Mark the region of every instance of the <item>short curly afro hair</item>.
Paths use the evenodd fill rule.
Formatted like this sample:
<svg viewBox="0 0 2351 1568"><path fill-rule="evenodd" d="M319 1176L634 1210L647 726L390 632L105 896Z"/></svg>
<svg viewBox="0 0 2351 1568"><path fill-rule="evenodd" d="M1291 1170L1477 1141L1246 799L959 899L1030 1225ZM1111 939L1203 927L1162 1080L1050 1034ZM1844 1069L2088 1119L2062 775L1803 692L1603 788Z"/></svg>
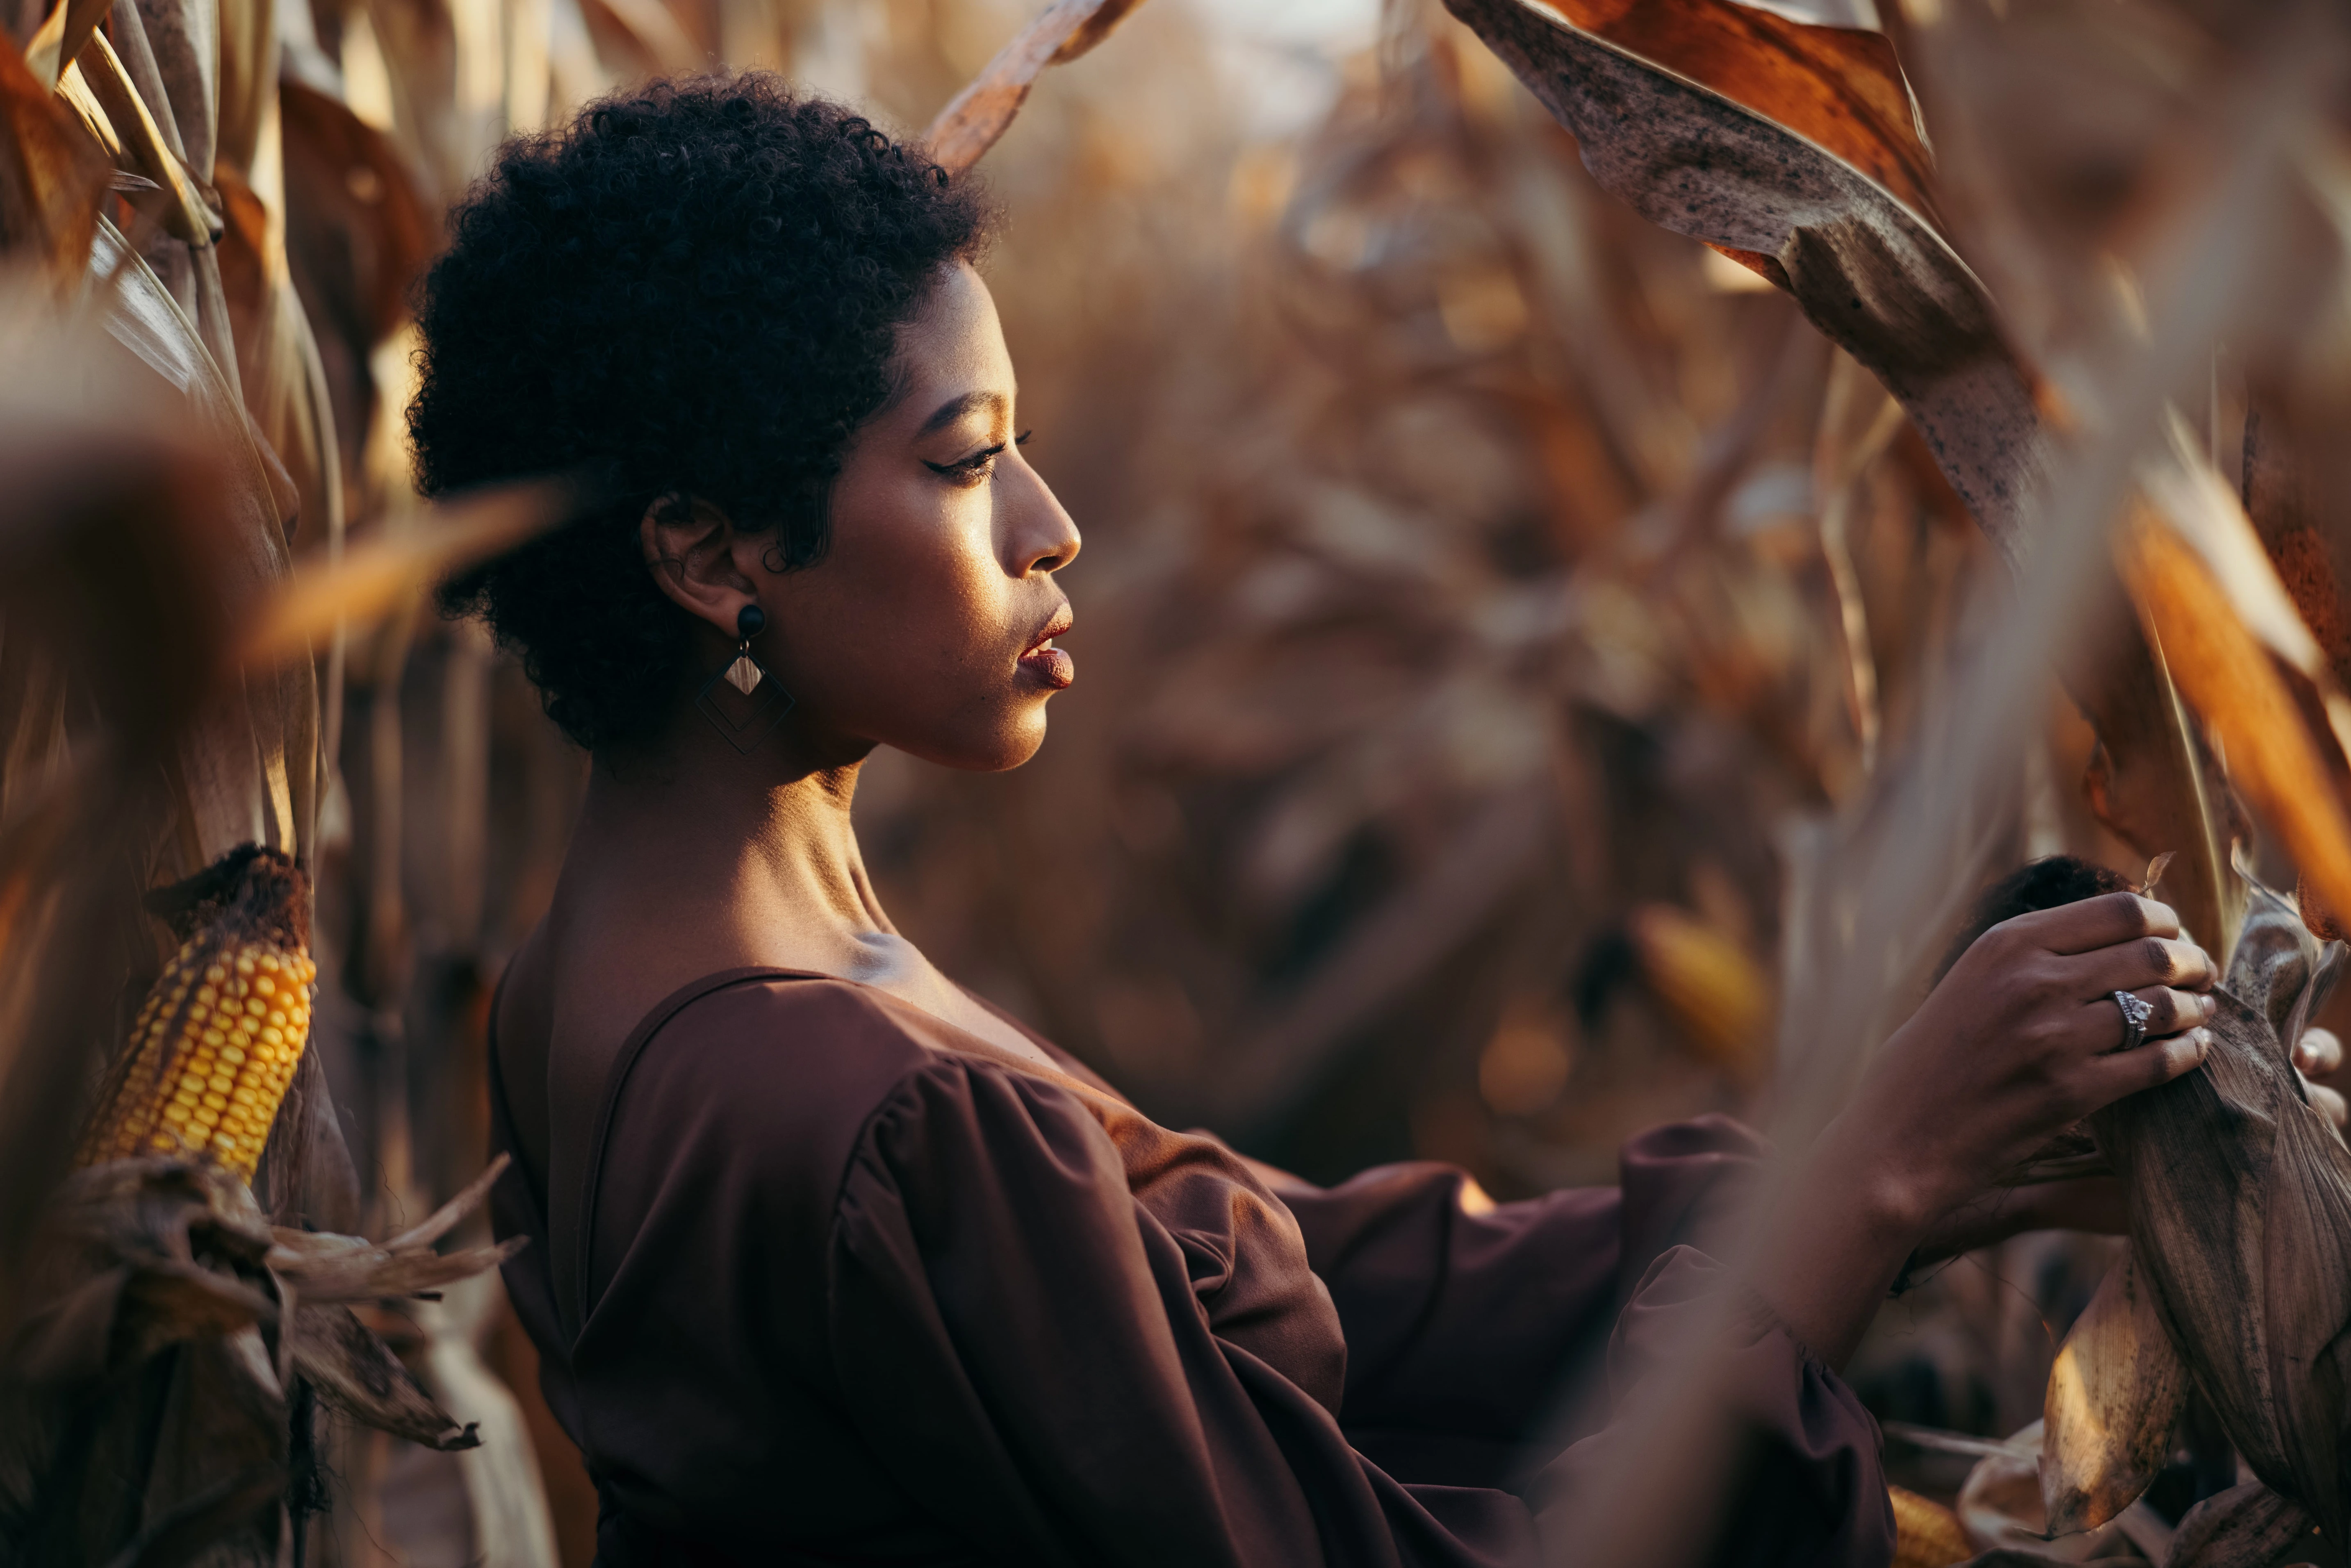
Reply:
<svg viewBox="0 0 2351 1568"><path fill-rule="evenodd" d="M816 560L827 545L826 500L851 434L889 400L896 329L915 313L942 267L977 254L989 216L976 191L839 105L796 93L772 74L748 73L658 82L590 104L566 129L510 141L451 217L452 244L420 286L421 384L408 418L422 487L429 496L527 476L568 476L590 498L580 517L444 586L444 611L484 613L500 644L518 652L553 720L590 750L643 747L668 722L683 682L692 621L652 583L640 549L638 521L655 502L693 495L723 507L738 528L778 531L769 563L787 570Z"/></svg>

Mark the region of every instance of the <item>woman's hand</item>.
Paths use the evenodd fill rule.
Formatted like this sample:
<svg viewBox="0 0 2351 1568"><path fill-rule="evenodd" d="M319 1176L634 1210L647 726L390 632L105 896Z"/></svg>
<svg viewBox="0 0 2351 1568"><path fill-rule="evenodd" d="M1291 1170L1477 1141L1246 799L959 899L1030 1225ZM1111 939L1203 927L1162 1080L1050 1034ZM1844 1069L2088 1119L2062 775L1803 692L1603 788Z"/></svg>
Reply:
<svg viewBox="0 0 2351 1568"><path fill-rule="evenodd" d="M1775 1220L1752 1283L1796 1335L1834 1365L1849 1354L1902 1261L1937 1223L2015 1170L2053 1134L2116 1099L2179 1076L2200 1063L2209 1047L2215 966L2200 947L2181 938L2176 915L2165 905L2124 892L2022 915L1991 928L1968 949L1913 1017L1878 1051L1852 1104L1830 1124ZM2150 1008L2145 1042L2128 1050L2116 990L2132 991Z"/></svg>
<svg viewBox="0 0 2351 1568"><path fill-rule="evenodd" d="M1994 1186L2059 1130L2130 1092L2168 1082L2200 1064L2209 1047L2217 968L2203 949L2180 936L2176 914L2164 904L2123 892L2025 915L1991 927L1969 948L1919 1009L1883 1047L1838 1129L1886 1186L1886 1199L1923 1229L1948 1210ZM2150 1009L2145 1042L2128 1051L2116 990L2132 991Z"/></svg>

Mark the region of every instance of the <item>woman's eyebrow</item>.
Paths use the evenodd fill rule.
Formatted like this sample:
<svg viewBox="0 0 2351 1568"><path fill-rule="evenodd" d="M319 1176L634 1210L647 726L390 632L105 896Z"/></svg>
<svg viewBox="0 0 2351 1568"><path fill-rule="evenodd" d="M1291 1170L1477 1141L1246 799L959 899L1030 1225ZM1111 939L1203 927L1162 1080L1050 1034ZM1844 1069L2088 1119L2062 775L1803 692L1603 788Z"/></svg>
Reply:
<svg viewBox="0 0 2351 1568"><path fill-rule="evenodd" d="M916 433L918 438L939 431L974 412L990 411L1001 420L1008 409L1008 401L1001 393L990 391L977 391L962 394L942 404L924 423Z"/></svg>

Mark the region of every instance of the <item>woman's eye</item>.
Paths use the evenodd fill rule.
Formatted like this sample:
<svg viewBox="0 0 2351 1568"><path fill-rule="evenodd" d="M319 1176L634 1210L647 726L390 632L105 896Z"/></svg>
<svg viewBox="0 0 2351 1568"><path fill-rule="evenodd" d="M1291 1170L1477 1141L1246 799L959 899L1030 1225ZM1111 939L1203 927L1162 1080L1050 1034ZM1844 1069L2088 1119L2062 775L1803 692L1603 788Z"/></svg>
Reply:
<svg viewBox="0 0 2351 1568"><path fill-rule="evenodd" d="M926 465L941 476L961 484L976 484L988 477L992 473L996 459L1005 451L1008 444L998 443L967 458L945 465L926 462Z"/></svg>

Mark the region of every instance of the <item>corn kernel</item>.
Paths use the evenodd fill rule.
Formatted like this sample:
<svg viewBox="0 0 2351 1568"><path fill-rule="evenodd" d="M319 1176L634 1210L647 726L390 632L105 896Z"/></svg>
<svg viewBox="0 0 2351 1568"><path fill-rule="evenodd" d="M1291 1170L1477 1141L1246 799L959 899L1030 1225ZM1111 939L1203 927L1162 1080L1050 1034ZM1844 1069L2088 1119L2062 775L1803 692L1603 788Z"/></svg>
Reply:
<svg viewBox="0 0 2351 1568"><path fill-rule="evenodd" d="M285 1031L276 1027L263 1027L258 1033L258 1038L263 1043L273 1046L278 1046L284 1044L286 1040Z"/></svg>
<svg viewBox="0 0 2351 1568"><path fill-rule="evenodd" d="M175 1101L165 1104L162 1113L162 1118L166 1123L177 1125L186 1123L191 1113L187 1104Z"/></svg>
<svg viewBox="0 0 2351 1568"><path fill-rule="evenodd" d="M197 1109L192 1115L192 1120L203 1128L209 1129L216 1125L219 1118L219 1112L209 1107Z"/></svg>
<svg viewBox="0 0 2351 1568"><path fill-rule="evenodd" d="M254 957L249 954L239 954L235 962L235 967L240 976L249 977L256 971L257 967Z"/></svg>
<svg viewBox="0 0 2351 1568"><path fill-rule="evenodd" d="M253 983L254 990L260 996L266 998L274 995L277 989L277 983L270 974L265 973L256 977ZM276 961L272 959L265 959L266 964L273 970L276 967Z"/></svg>
<svg viewBox="0 0 2351 1568"><path fill-rule="evenodd" d="M217 1092L204 1093L201 1098L201 1105L196 1113L201 1120L209 1113L214 1120L217 1120L217 1114L225 1108L227 1103L225 1095Z"/></svg>

